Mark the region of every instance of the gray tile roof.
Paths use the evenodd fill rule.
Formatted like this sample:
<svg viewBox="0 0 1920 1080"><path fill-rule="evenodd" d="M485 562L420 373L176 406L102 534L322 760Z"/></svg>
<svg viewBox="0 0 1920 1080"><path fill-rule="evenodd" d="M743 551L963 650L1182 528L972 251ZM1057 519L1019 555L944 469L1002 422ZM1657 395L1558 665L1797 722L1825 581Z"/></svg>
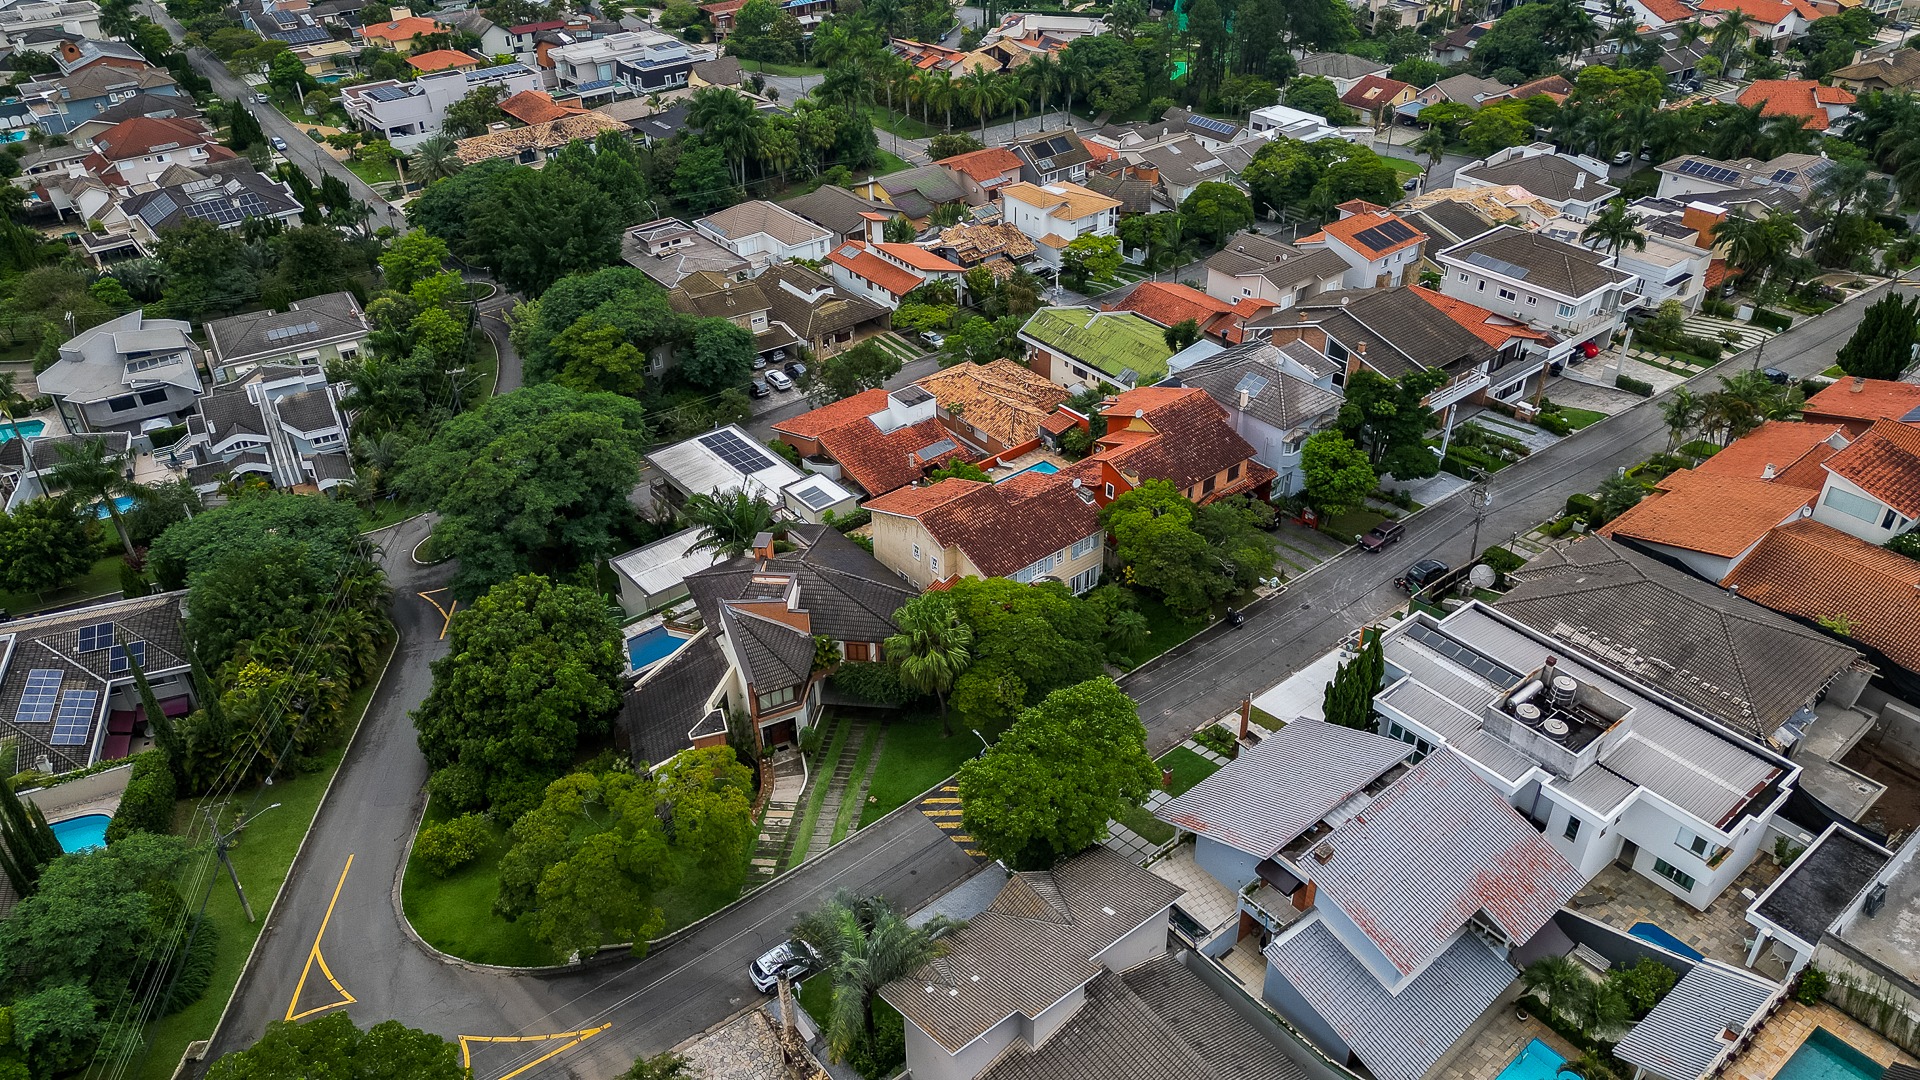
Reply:
<svg viewBox="0 0 1920 1080"><path fill-rule="evenodd" d="M1389 64L1349 54L1320 52L1308 54L1299 61L1298 74L1341 79L1358 79L1371 74L1381 74L1389 70Z"/></svg>
<svg viewBox="0 0 1920 1080"><path fill-rule="evenodd" d="M1319 323L1346 346L1357 351L1364 344L1364 363L1390 379L1412 370L1438 368L1459 371L1490 359L1496 349L1407 289L1367 289L1323 293L1297 304L1294 309L1261 320L1262 324L1279 325L1306 320Z"/></svg>
<svg viewBox="0 0 1920 1080"><path fill-rule="evenodd" d="M1175 884L1132 863L1102 846L1096 846L1045 871L1014 874L989 908L947 937L948 953L880 990L881 997L947 1050L956 1051L999 1022L1016 1013L1033 1018L1098 976L1103 968L1094 958L1151 918L1167 910L1185 892Z"/></svg>
<svg viewBox="0 0 1920 1080"><path fill-rule="evenodd" d="M845 293L826 278L796 263L778 263L768 267L757 280L766 294L774 317L809 343L831 334L850 329L888 317L889 311L877 303Z"/></svg>
<svg viewBox="0 0 1920 1080"><path fill-rule="evenodd" d="M1530 287L1545 289L1568 297L1583 297L1613 285L1632 281L1632 275L1603 265L1606 255L1511 226L1502 226L1481 236L1446 249L1442 254L1472 263L1475 254L1506 263L1525 271L1524 282Z"/></svg>
<svg viewBox="0 0 1920 1080"><path fill-rule="evenodd" d="M282 421L300 431L311 433L342 426L342 421L329 392L325 389L313 389L285 396L275 402L276 409Z"/></svg>
<svg viewBox="0 0 1920 1080"><path fill-rule="evenodd" d="M1864 839L1846 827L1832 825L1765 893L1752 910L1809 945L1817 944L1824 933L1893 857L1883 848Z"/></svg>
<svg viewBox="0 0 1920 1080"><path fill-rule="evenodd" d="M815 643L811 634L755 613L723 604L720 624L741 666L743 681L758 692L802 685L810 675Z"/></svg>
<svg viewBox="0 0 1920 1080"><path fill-rule="evenodd" d="M103 441L111 453L123 456L129 452L132 435L127 431L39 436L29 436L24 440L10 438L0 445L0 470L15 471L24 468L26 452L32 453L36 471L49 469L62 460L64 451L95 440ZM8 430L9 426L0 419L0 430ZM23 451L23 441L29 444Z"/></svg>
<svg viewBox="0 0 1920 1080"><path fill-rule="evenodd" d="M1515 980L1516 971L1476 935L1467 934L1446 947L1427 969L1396 993L1389 992L1318 918L1302 923L1300 929L1269 944L1264 954L1280 976L1287 979L1379 1080L1419 1080Z"/></svg>
<svg viewBox="0 0 1920 1080"><path fill-rule="evenodd" d="M1860 655L1846 644L1610 540L1596 535L1550 548L1510 576L1516 585L1496 604L1501 611L1610 664L1760 742L1813 700Z"/></svg>
<svg viewBox="0 0 1920 1080"><path fill-rule="evenodd" d="M1204 835L1261 858L1270 857L1302 835L1336 807L1406 759L1411 751L1407 743L1376 734L1303 718L1295 720L1183 794L1158 806L1153 815L1177 828Z"/></svg>
<svg viewBox="0 0 1920 1080"><path fill-rule="evenodd" d="M1231 238L1222 250L1209 257L1204 264L1209 268L1231 276L1261 275L1281 288L1343 276L1349 268L1344 259L1328 248L1300 249L1266 236L1254 233L1240 233Z"/></svg>
<svg viewBox="0 0 1920 1080"><path fill-rule="evenodd" d="M1400 215L1415 227L1435 238L1449 244L1474 238L1493 228L1495 223L1480 214L1467 203L1455 201L1438 201L1418 210L1396 210Z"/></svg>
<svg viewBox="0 0 1920 1080"><path fill-rule="evenodd" d="M1307 872L1318 885L1318 903L1335 903L1351 916L1399 972L1411 975L1445 951L1459 929L1483 911L1513 941L1529 940L1587 881L1460 753L1444 749L1433 753L1389 785L1356 817L1330 832L1322 842L1332 848L1330 857L1321 862L1316 848Z"/></svg>
<svg viewBox="0 0 1920 1080"><path fill-rule="evenodd" d="M315 455L310 459L316 481L340 480L354 480L355 474L350 460L345 453L328 453Z"/></svg>
<svg viewBox="0 0 1920 1080"><path fill-rule="evenodd" d="M1037 171L1050 172L1063 170L1091 161L1092 155L1077 132L1069 129L1053 129L1022 136L1008 144L1008 148L1021 158L1028 167L1037 167L1037 162L1046 161L1051 163L1047 169ZM1065 140L1055 152L1044 157L1038 156L1036 147L1056 139Z"/></svg>
<svg viewBox="0 0 1920 1080"><path fill-rule="evenodd" d="M1185 187L1205 181L1231 179L1236 173L1220 155L1208 149L1192 136L1182 136L1164 143L1127 152L1158 168L1163 183Z"/></svg>
<svg viewBox="0 0 1920 1080"><path fill-rule="evenodd" d="M288 354L322 344L367 337L372 330L353 294L342 291L312 297L292 303L285 312L262 311L207 321L205 328L216 363L231 363L256 356Z"/></svg>
<svg viewBox="0 0 1920 1080"><path fill-rule="evenodd" d="M708 628L679 649L624 697L618 721L619 730L634 760L657 764L692 745L687 734L708 712L706 704L727 674L727 659L712 628Z"/></svg>
<svg viewBox="0 0 1920 1080"><path fill-rule="evenodd" d="M1443 100L1477 106L1483 100L1504 95L1510 88L1496 80L1468 74L1460 74L1439 80L1430 89L1438 90Z"/></svg>
<svg viewBox="0 0 1920 1080"><path fill-rule="evenodd" d="M935 207L964 200L966 195L959 183L945 167L933 164L928 164L879 178L878 183L895 205L910 216L916 218L925 217ZM923 213L918 207L926 207Z"/></svg>
<svg viewBox="0 0 1920 1080"><path fill-rule="evenodd" d="M1620 1040L1613 1053L1623 1061L1671 1080L1698 1080L1716 1069L1730 1054L1735 1045L1722 1037L1728 1029L1744 1033L1754 1029L1785 987L1707 959L1685 974L1651 1012Z"/></svg>
<svg viewBox="0 0 1920 1080"><path fill-rule="evenodd" d="M1292 430L1338 411L1344 398L1337 391L1327 390L1286 373L1279 364L1280 347L1261 341L1254 341L1230 348L1181 371L1176 377L1180 385L1204 388L1211 397L1229 411L1240 409L1240 390L1244 387L1249 391L1245 413L1280 430Z"/></svg>
<svg viewBox="0 0 1920 1080"><path fill-rule="evenodd" d="M783 205L791 211L831 231L840 237L862 238L867 222L861 215L865 213L882 213L891 217L900 213L898 209L858 195L844 188L832 185L824 185L814 191L787 201Z"/></svg>
<svg viewBox="0 0 1920 1080"><path fill-rule="evenodd" d="M695 224L721 237L736 240L763 233L784 245L797 246L822 238L821 227L773 203L762 200L752 200L728 207L698 220Z"/></svg>
<svg viewBox="0 0 1920 1080"><path fill-rule="evenodd" d="M1619 193L1618 189L1602 180L1572 161L1554 153L1512 158L1496 165L1471 165L1463 167L1455 176L1470 178L1492 186L1516 185L1543 199L1556 203L1574 200L1585 202L1611 199Z"/></svg>

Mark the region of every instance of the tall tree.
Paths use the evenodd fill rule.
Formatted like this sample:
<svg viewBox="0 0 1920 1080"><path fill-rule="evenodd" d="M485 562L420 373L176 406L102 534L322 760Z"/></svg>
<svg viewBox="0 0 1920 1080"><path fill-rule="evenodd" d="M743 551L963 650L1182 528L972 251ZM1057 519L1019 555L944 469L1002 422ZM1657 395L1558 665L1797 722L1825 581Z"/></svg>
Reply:
<svg viewBox="0 0 1920 1080"><path fill-rule="evenodd" d="M339 1012L303 1023L277 1022L270 1024L262 1038L251 1047L224 1055L208 1071L209 1080L280 1080L296 1076L325 1076L333 1080L368 1080L404 1076L412 1080L468 1080L472 1072L461 1064L459 1046L431 1033L409 1028L392 1019L361 1032L345 1012Z"/></svg>
<svg viewBox="0 0 1920 1080"><path fill-rule="evenodd" d="M1851 376L1888 380L1896 379L1913 364L1916 343L1920 341L1920 298L1907 298L1891 292L1867 309L1857 329L1838 353L1837 362L1841 369Z"/></svg>
<svg viewBox="0 0 1920 1080"><path fill-rule="evenodd" d="M840 891L800 919L792 928L791 937L812 947L825 965L820 977L831 981L834 991L832 1012L823 1021L830 1056L836 1061L844 1060L859 1047L872 1045L877 1036L874 1003L880 989L944 954L941 937L952 924L941 915L920 925L909 924L883 898Z"/></svg>
<svg viewBox="0 0 1920 1080"><path fill-rule="evenodd" d="M1423 403L1428 394L1446 382L1447 374L1438 368L1406 373L1394 381L1364 369L1350 377L1346 388L1346 401L1339 413L1339 427L1358 444L1365 446L1376 469L1404 480L1436 475L1439 463L1424 442L1434 413Z"/></svg>
<svg viewBox="0 0 1920 1080"><path fill-rule="evenodd" d="M1644 251L1647 245L1647 235L1640 226L1640 218L1629 209L1624 199L1616 198L1610 202L1587 224L1581 235L1583 241L1603 247L1610 255L1617 256L1622 249L1630 246L1639 251Z"/></svg>
<svg viewBox="0 0 1920 1080"><path fill-rule="evenodd" d="M775 529L774 508L763 498L742 488L725 493L693 493L681 509L682 518L702 531L690 551L713 550L718 557L733 558L744 554L751 549L755 536Z"/></svg>
<svg viewBox="0 0 1920 1080"><path fill-rule="evenodd" d="M0 513L0 588L18 592L41 593L62 587L89 571L99 553L99 545L90 533L87 517L71 498L55 497L34 500L20 505L11 514Z"/></svg>
<svg viewBox="0 0 1920 1080"><path fill-rule="evenodd" d="M126 457L109 449L104 438L96 437L60 447L58 460L49 471L52 485L90 504L97 504L106 510L128 556L134 556L134 549L117 499L131 493L133 486L126 476Z"/></svg>
<svg viewBox="0 0 1920 1080"><path fill-rule="evenodd" d="M883 647L886 659L897 667L900 681L904 686L921 694L932 693L938 698L943 725L947 723L947 695L954 683L972 662L972 629L958 619L950 597L941 592L932 592L916 597L893 614L899 631L885 640Z"/></svg>

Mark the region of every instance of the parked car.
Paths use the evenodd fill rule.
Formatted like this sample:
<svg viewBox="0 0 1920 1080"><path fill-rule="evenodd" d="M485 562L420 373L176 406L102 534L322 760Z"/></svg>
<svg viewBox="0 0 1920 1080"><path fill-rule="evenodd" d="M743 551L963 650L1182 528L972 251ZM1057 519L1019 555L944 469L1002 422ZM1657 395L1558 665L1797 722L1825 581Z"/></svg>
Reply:
<svg viewBox="0 0 1920 1080"><path fill-rule="evenodd" d="M1377 553L1393 543L1397 543L1404 536L1405 528L1403 523L1396 521L1383 521L1367 532L1359 541L1359 546L1366 551Z"/></svg>
<svg viewBox="0 0 1920 1080"><path fill-rule="evenodd" d="M788 362L784 365L784 369L787 374L794 379L803 379L806 375L808 370L804 363L796 360Z"/></svg>
<svg viewBox="0 0 1920 1080"><path fill-rule="evenodd" d="M792 389L794 383L785 373L779 370L769 370L764 377L765 381L778 391L787 391Z"/></svg>
<svg viewBox="0 0 1920 1080"><path fill-rule="evenodd" d="M1771 383L1778 385L1787 385L1791 380L1791 376L1783 370L1773 367L1763 369L1763 376Z"/></svg>
<svg viewBox="0 0 1920 1080"><path fill-rule="evenodd" d="M259 104L267 104L271 101L268 94L264 92L259 92L254 95L253 100Z"/></svg>
<svg viewBox="0 0 1920 1080"><path fill-rule="evenodd" d="M922 335L925 342L931 347L937 349L943 347L945 339L943 335L934 331L926 331Z"/></svg>
<svg viewBox="0 0 1920 1080"><path fill-rule="evenodd" d="M1416 176L1405 180L1402 185L1403 191L1411 192L1416 190L1420 183L1420 177Z"/></svg>
<svg viewBox="0 0 1920 1080"><path fill-rule="evenodd" d="M1631 164L1634 159L1634 152L1630 150L1622 150L1613 155L1611 161L1614 166L1623 167Z"/></svg>
<svg viewBox="0 0 1920 1080"><path fill-rule="evenodd" d="M752 370L758 371L766 368L768 364L768 359L764 356L756 354L752 362Z"/></svg>
<svg viewBox="0 0 1920 1080"><path fill-rule="evenodd" d="M749 383L748 392L751 398L760 399L768 397L771 392L764 378L755 378Z"/></svg>
<svg viewBox="0 0 1920 1080"><path fill-rule="evenodd" d="M1448 565L1438 560L1422 560L1412 565L1401 578L1394 583L1405 592L1411 595L1425 588L1449 571Z"/></svg>
<svg viewBox="0 0 1920 1080"><path fill-rule="evenodd" d="M797 981L819 969L820 957L811 947L801 942L788 941L776 946L760 956L750 964L749 975L756 989L763 993L771 993L776 989L779 979L783 974L791 981Z"/></svg>
<svg viewBox="0 0 1920 1080"><path fill-rule="evenodd" d="M269 140L270 144L274 150L284 153L288 151L289 147L285 139L278 136L272 136Z"/></svg>

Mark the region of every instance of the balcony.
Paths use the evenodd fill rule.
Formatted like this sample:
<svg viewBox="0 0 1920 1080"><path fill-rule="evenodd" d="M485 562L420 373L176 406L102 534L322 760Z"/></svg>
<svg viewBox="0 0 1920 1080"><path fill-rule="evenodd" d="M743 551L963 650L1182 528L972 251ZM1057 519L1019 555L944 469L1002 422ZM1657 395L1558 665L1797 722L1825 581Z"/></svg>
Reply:
<svg viewBox="0 0 1920 1080"><path fill-rule="evenodd" d="M1491 379L1483 368L1475 367L1457 375L1446 384L1432 392L1427 398L1425 403L1431 409L1442 409L1487 388Z"/></svg>

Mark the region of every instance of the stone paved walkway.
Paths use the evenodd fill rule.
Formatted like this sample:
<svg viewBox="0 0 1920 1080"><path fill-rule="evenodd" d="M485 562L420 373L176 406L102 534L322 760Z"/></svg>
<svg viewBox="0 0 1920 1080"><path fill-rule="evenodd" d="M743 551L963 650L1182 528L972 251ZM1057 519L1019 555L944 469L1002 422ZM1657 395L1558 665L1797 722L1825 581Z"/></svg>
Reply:
<svg viewBox="0 0 1920 1080"><path fill-rule="evenodd" d="M806 781L799 757L796 753L775 762L775 786L764 813L759 836L751 863L751 873L745 887L749 892L772 879L778 872L789 847L789 835L806 789Z"/></svg>
<svg viewBox="0 0 1920 1080"><path fill-rule="evenodd" d="M818 857L830 846L834 825L845 802L849 785L854 782L853 770L860 750L868 734L868 724L864 719L851 719L839 752L829 770L824 768L815 782L828 784L812 834L807 840L806 858Z"/></svg>
<svg viewBox="0 0 1920 1080"><path fill-rule="evenodd" d="M1770 857L1761 855L1704 912L1695 910L1643 875L1611 864L1570 905L1578 912L1626 932L1642 921L1654 923L1709 957L1737 967L1745 968L1746 939L1753 932L1744 915L1747 908L1781 873ZM1758 973L1771 978L1776 973L1760 968Z"/></svg>
<svg viewBox="0 0 1920 1080"><path fill-rule="evenodd" d="M1103 844L1136 863L1144 865L1147 860L1159 852L1163 845L1141 836L1119 821L1110 819L1108 823L1109 837ZM1229 760L1189 738L1179 745L1218 766L1225 766ZM1173 797L1168 791L1156 790L1148 795L1143 804L1144 808L1150 812Z"/></svg>
<svg viewBox="0 0 1920 1080"><path fill-rule="evenodd" d="M773 1021L766 1010L754 1009L710 1032L680 1049L691 1065L693 1076L706 1080L773 1080L794 1075L785 1065Z"/></svg>

